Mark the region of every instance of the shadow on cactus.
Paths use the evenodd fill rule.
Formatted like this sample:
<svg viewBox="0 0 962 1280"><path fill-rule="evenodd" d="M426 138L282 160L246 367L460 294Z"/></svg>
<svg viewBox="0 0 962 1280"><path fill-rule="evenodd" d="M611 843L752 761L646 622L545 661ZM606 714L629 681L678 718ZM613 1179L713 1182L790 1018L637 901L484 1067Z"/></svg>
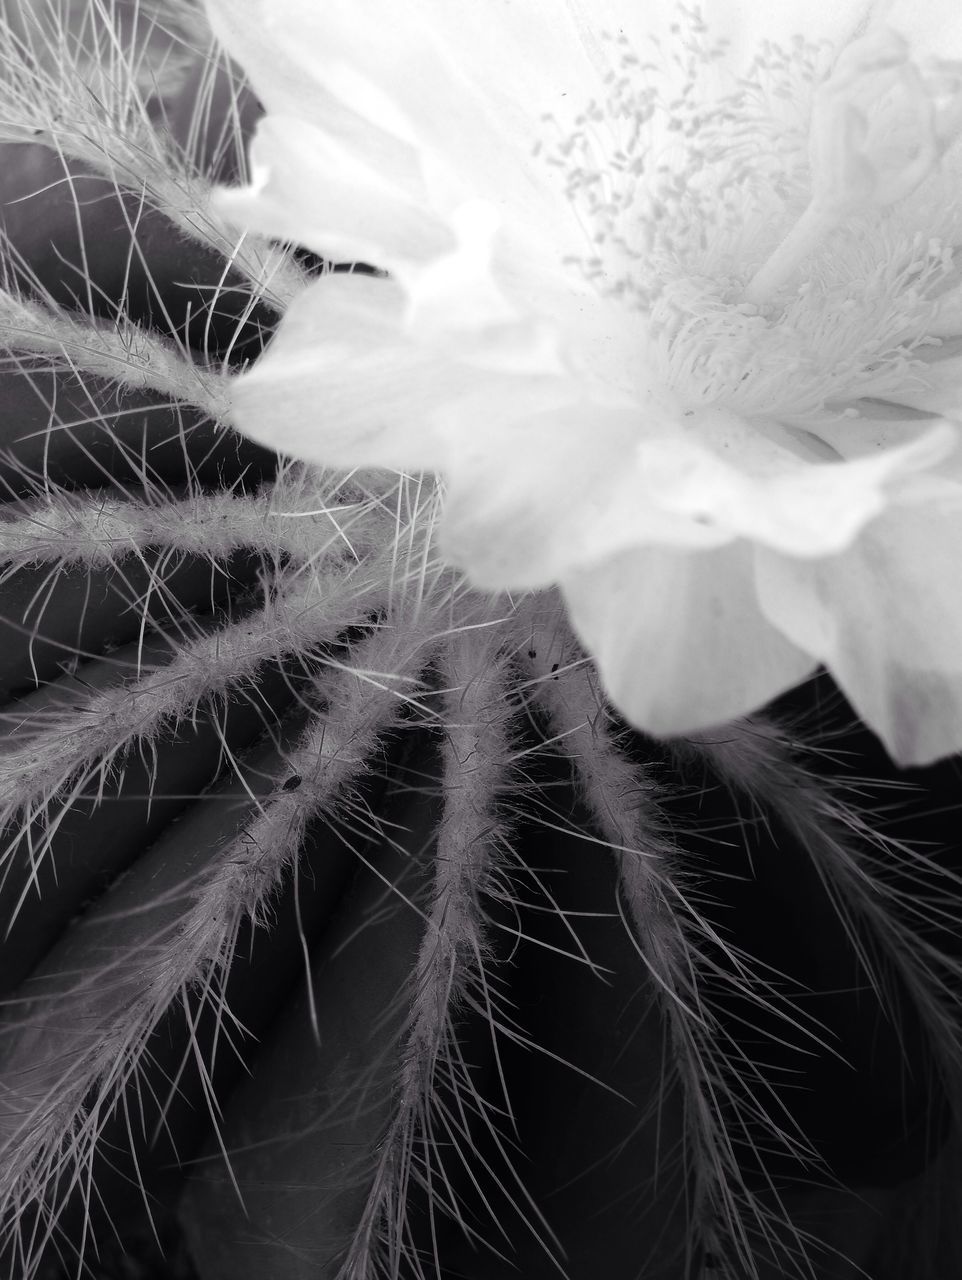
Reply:
<svg viewBox="0 0 962 1280"><path fill-rule="evenodd" d="M493 599L472 591L434 550L440 495L431 479L376 472L337 474L293 464L241 440L223 423L227 378L257 354L308 272L333 269L294 248L231 235L210 208L211 182L240 173L257 103L213 46L192 3L5 4L2 31L2 461L0 987L0 1273L15 1278L419 1277L849 1277L946 1276L958 1268L959 859L950 841L960 777L956 763L899 773L822 676L756 717L697 739L656 744L627 729L608 708L552 594Z"/></svg>

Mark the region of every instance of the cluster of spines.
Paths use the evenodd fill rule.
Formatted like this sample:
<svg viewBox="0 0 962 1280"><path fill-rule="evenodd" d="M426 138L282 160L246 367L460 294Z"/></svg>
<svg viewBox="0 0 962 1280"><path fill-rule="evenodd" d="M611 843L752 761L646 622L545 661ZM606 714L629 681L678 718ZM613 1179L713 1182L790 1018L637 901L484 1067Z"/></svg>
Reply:
<svg viewBox="0 0 962 1280"><path fill-rule="evenodd" d="M523 801L516 734L526 699L552 747L571 761L602 849L618 863L623 915L657 993L685 1106L694 1242L723 1240L744 1274L752 1274L757 1238L779 1239L778 1216L740 1182L737 1129L751 1130L754 1070L722 1036L710 1008L712 930L700 913L676 846L659 815L659 781L622 750L618 730L559 614L535 602L493 613L436 561L431 548L437 496L430 484L363 476L346 495L341 478L282 470L275 489L251 495L77 495L50 486L0 528L6 574L31 567L54 579L73 563L94 572L117 570L155 545L218 562L242 547L264 558L264 591L258 607L209 633L184 616L165 662L131 669L115 686L43 708L23 743L2 757L2 816L19 834L3 857L37 866L49 853L60 815L123 769L126 752L152 753L161 734L256 677L266 662L310 654L314 676L308 727L241 828L214 851L201 876L184 888L170 928L145 943L150 962L133 982L113 964L82 989L63 980L48 1001L7 1007L6 1069L34 1089L4 1158L3 1227L16 1238L17 1216L46 1203L46 1216L20 1239L19 1261L28 1275L55 1227L64 1186L94 1199L93 1162L102 1125L135 1092L147 1039L167 1010L198 995L230 1032L223 982L245 919L268 928L272 895L297 863L300 838L311 816L352 812L354 786L407 707L443 732L440 815L433 886L421 908L425 931L411 980L390 1120L368 1170L369 1192L354 1238L344 1243L344 1277L393 1274L402 1256L423 1265L406 1225L406 1199L413 1184L429 1188L432 1211L459 1216L450 1161L472 1159L470 1128L457 1106L483 1120L498 1143L503 1114L477 1094L458 1047L458 1018L466 1007L490 1017L495 1037L512 1035L487 940L486 903L511 898L509 812ZM949 1075L958 1050L951 962L917 947L911 920L930 905L887 889L858 843L880 839L850 805L822 789L787 752L780 731L759 721L677 748L790 825L830 881L844 910L861 914L914 993ZM209 414L219 412L224 391L217 378L173 345L131 325L109 328L10 291L6 295L8 326L30 328L15 358L42 356L81 378L109 379L121 388L150 388ZM150 116L139 109L109 115L99 149L50 115L53 85L78 87L77 65L60 65L56 78L12 79L25 128L56 130L60 151L149 192L180 229L216 245L202 178L177 170L169 152L138 151L130 141ZM301 286L302 275L293 258L249 241L233 262L276 304ZM87 1022L59 1043L58 1057L45 1065L36 1050L59 1014L101 986ZM534 1233L554 1250L504 1146L507 1176ZM732 964L767 1003L777 995L729 946ZM22 47L8 34L4 59L21 58ZM803 1241L787 1261L804 1274ZM774 1138L797 1150L788 1126Z"/></svg>

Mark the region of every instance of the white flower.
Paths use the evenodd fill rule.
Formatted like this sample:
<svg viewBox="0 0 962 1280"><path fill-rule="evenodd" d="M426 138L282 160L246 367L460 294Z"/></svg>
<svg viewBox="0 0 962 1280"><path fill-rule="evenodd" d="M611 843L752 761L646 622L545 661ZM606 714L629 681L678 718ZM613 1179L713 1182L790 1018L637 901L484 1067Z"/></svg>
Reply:
<svg viewBox="0 0 962 1280"><path fill-rule="evenodd" d="M947 4L863 3L741 5L742 24L713 2L709 30L697 15L654 0L534 0L498 5L456 0L206 0L216 31L247 71L267 110L251 146L252 186L221 194L221 208L240 224L303 244L330 260L371 262L388 275L326 274L294 301L265 357L234 386L233 419L243 432L282 451L330 465L435 470L447 486L443 550L482 589L558 587L615 703L636 726L664 735L705 728L754 709L824 664L899 761L924 762L962 746L962 472L955 452L962 411L962 277L952 253L962 240L958 135L962 121L962 65L945 58L962 45L962 17Z"/></svg>

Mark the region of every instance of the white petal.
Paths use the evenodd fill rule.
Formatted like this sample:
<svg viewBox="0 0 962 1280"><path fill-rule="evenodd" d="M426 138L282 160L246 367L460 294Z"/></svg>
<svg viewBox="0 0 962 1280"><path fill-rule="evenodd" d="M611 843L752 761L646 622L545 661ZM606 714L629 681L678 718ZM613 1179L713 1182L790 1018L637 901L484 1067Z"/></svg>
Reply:
<svg viewBox="0 0 962 1280"><path fill-rule="evenodd" d="M395 263L429 259L454 249L454 240L447 226L428 211L413 155L404 185L380 164L374 167L346 142L301 120L289 116L270 115L260 120L249 149L254 183L248 188L221 190L215 198L221 214L238 225L295 242L333 260L371 262L390 270Z"/></svg>
<svg viewBox="0 0 962 1280"><path fill-rule="evenodd" d="M814 419L797 429L813 435L815 439L823 441L839 459L852 460L882 455L908 445L917 445L935 429L943 436L948 429L958 439L958 428L932 412L889 400L863 398L848 407L857 411L851 417L839 412L821 419Z"/></svg>
<svg viewBox="0 0 962 1280"><path fill-rule="evenodd" d="M469 435L484 431L489 421L497 421L508 431L516 418L557 406L573 396L572 386L554 373L505 373L484 365L484 333L468 335L464 350L418 345L404 329L406 296L394 282L358 275L327 275L303 291L292 303L267 351L249 372L233 379L231 420L244 434L271 448L327 466L377 466L406 470L445 469L452 427ZM516 344L526 341L523 329L514 335Z"/></svg>
<svg viewBox="0 0 962 1280"><path fill-rule="evenodd" d="M878 0L873 7L877 21L891 27L910 40L915 53L943 58L962 58L962 18L957 0Z"/></svg>
<svg viewBox="0 0 962 1280"><path fill-rule="evenodd" d="M663 509L640 491L627 460L646 424L642 408L620 409L584 402L518 421L491 421L480 431L459 430L446 467L448 498L442 545L447 558L462 567L477 586L495 590L547 586L577 566L593 564L641 543L707 547L727 541L729 535Z"/></svg>
<svg viewBox="0 0 962 1280"><path fill-rule="evenodd" d="M592 566L632 547L713 548L743 536L796 555L818 556L847 545L890 499L885 487L944 457L957 439L946 424L901 443L897 438L851 462L826 462L778 445L778 424L745 423L726 415L724 423L703 421L690 435L683 432L681 411L668 398L661 404L653 392L628 409L581 401L549 414L501 423L493 419L483 432L457 431L445 470L449 497L443 549L479 586L495 589L545 586L571 570Z"/></svg>
<svg viewBox="0 0 962 1280"><path fill-rule="evenodd" d="M567 216L567 202L558 201L556 176L531 154L535 142L546 137L545 113L553 113L568 122L602 91L600 70L589 59L565 8L552 0L528 0L491 11L485 6L449 0L411 0L403 6L376 0L206 0L215 31L246 70L269 111L298 114L320 128L341 132L342 119L354 115L372 128L416 142L426 154L439 157L446 174L462 184L461 199L492 194L510 198L513 214L535 226ZM304 83L318 85L320 92L301 93Z"/></svg>
<svg viewBox="0 0 962 1280"><path fill-rule="evenodd" d="M962 485L957 503L926 507L895 507L871 525L854 546L839 556L813 561L795 560L760 551L758 557L759 597L766 615L796 644L822 659L863 719L878 733L897 763L926 764L962 746Z"/></svg>
<svg viewBox="0 0 962 1280"><path fill-rule="evenodd" d="M372 160L379 149L391 152L398 142L398 133L375 123L346 104L314 73L315 67L291 50L291 40L284 37L285 24L290 30L296 19L285 12L290 6L273 0L205 0L205 7L214 33L243 69L258 97L269 113L298 117L345 139L353 138L357 147L363 147L365 159ZM401 139L408 143L414 140L408 137Z"/></svg>
<svg viewBox="0 0 962 1280"><path fill-rule="evenodd" d="M956 442L943 456L923 470L903 469L893 474L888 489L890 502L956 501L962 479L962 434L959 424L949 422L930 412L886 401L866 399L854 402L860 416L851 418L837 417L811 426L815 439L821 440L837 457L850 461L881 456L910 445L922 445L925 439L935 428L949 445L949 432Z"/></svg>
<svg viewBox="0 0 962 1280"><path fill-rule="evenodd" d="M756 601L751 549L742 543L707 552L648 549L625 553L589 570L566 576L561 584L576 631L598 662L602 680L612 700L632 724L654 735L676 735L712 727L754 710L803 679L814 669L815 661L784 638L762 614Z"/></svg>
<svg viewBox="0 0 962 1280"><path fill-rule="evenodd" d="M690 434L674 433L642 442L637 446L635 469L639 499L651 501L663 510L711 524L731 536L743 536L790 554L819 556L844 548L886 504L886 486L905 474L931 467L950 454L956 446L956 434L947 424L939 423L905 443L849 462L826 462L804 452L800 440L773 422L744 420L729 412L703 409L689 417Z"/></svg>

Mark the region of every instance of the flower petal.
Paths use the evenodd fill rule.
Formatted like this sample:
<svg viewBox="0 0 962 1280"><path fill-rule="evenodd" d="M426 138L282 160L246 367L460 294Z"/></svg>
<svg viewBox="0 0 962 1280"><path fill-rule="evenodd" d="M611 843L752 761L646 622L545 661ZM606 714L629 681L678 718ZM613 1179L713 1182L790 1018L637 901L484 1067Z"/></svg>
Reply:
<svg viewBox="0 0 962 1280"><path fill-rule="evenodd" d="M282 38L284 26L296 30L296 16L285 12L293 7L282 0L275 4L270 0L205 0L205 6L212 29L227 51L239 64L268 112L302 119L345 139L353 138L357 147L363 147L366 159L372 159L378 147L391 151L396 144L401 121L395 117L389 129L371 119L373 113L361 114L343 102L317 74L309 59L296 49L296 41ZM409 143L414 139L401 133L402 140Z"/></svg>
<svg viewBox="0 0 962 1280"><path fill-rule="evenodd" d="M766 615L795 643L823 660L861 716L880 736L895 760L904 765L925 764L962 747L962 606L962 489L959 485L957 503L893 508L866 529L858 541L840 556L810 561L794 560L763 551L758 552L759 597Z"/></svg>
<svg viewBox="0 0 962 1280"><path fill-rule="evenodd" d="M310 0L206 0L214 31L243 65L268 110L300 115L321 128L329 127L328 98L337 101L336 119L351 113L383 131L416 140L425 152L435 155L463 182L463 196L510 191L516 208L533 198L544 215L548 170L530 157L534 143L544 136L546 112L572 119L602 87L603 68L592 65L568 11L553 0L534 0L500 7L495 15L484 6L448 0L412 0L401 9L382 0L326 0L322 6ZM293 101L305 96L289 87L305 81L324 88L294 109Z"/></svg>
<svg viewBox="0 0 962 1280"><path fill-rule="evenodd" d="M714 525L732 536L743 536L790 554L819 556L842 549L886 504L885 486L901 477L937 464L955 449L958 437L948 424L938 423L908 442L843 463L823 461L802 451L799 439L773 422L747 421L721 409L698 410L688 418L689 432L642 440L635 450L639 500L654 501L661 509Z"/></svg>
<svg viewBox="0 0 962 1280"><path fill-rule="evenodd" d="M859 416L848 418L840 416L809 424L813 439L821 442L836 456L848 462L876 457L890 457L894 451L916 445L924 451L926 438L935 430L939 433L936 439L945 439L947 453L926 469L903 468L893 473L889 494L890 501L906 503L957 499L962 478L962 456L960 427L930 412L887 401L867 399L854 402ZM949 432L956 442L951 446Z"/></svg>
<svg viewBox="0 0 962 1280"><path fill-rule="evenodd" d="M931 55L944 59L962 57L962 25L959 20L959 9L956 0L924 0L923 4L915 0L878 0L869 6L877 23L890 26L911 41L914 52L922 56Z"/></svg>
<svg viewBox="0 0 962 1280"><path fill-rule="evenodd" d="M401 177L397 163L393 173L382 164L373 167L350 143L295 117L270 115L259 120L249 151L254 183L248 188L220 190L215 199L222 214L237 224L278 238L287 238L333 260L373 262L389 270L396 261L425 260L453 250L454 242L448 227L429 211L413 152L409 159L409 171Z"/></svg>
<svg viewBox="0 0 962 1280"><path fill-rule="evenodd" d="M328 466L393 466L410 469L437 466L440 448L427 415L405 412L405 402L437 373L436 392L442 399L452 392L451 372L416 359L400 338L400 321L405 299L390 282L351 275L330 275L305 289L292 303L267 351L247 374L232 380L231 422L244 434L270 448ZM400 404L392 403L392 391Z"/></svg>
<svg viewBox="0 0 962 1280"><path fill-rule="evenodd" d="M646 424L640 408L618 408L583 402L516 422L491 421L482 432L460 431L447 468L447 505L442 547L448 559L464 568L475 585L493 590L546 587L573 568L593 564L642 543L710 547L729 540L730 535L664 509L640 488L630 464L633 449Z"/></svg>
<svg viewBox="0 0 962 1280"><path fill-rule="evenodd" d="M718 725L754 710L809 675L816 661L789 642L762 614L756 598L751 548L743 543L695 553L670 549L647 549L623 553L594 568L565 576L561 585L577 632L597 662L608 694L631 723L654 735L678 735Z"/></svg>
<svg viewBox="0 0 962 1280"><path fill-rule="evenodd" d="M453 428L469 436L484 432L490 420L509 431L516 419L562 404L573 396L572 386L557 373L556 356L546 347L543 371L537 364L538 339L532 336L529 368L502 373L483 342L496 351L507 342L499 331L465 334L462 347L419 344L405 329L406 294L392 281L354 274L330 274L305 289L290 305L270 346L249 372L232 380L231 421L247 436L273 449L328 466L445 470ZM514 327L504 359L517 365L523 356L528 335L522 326Z"/></svg>

